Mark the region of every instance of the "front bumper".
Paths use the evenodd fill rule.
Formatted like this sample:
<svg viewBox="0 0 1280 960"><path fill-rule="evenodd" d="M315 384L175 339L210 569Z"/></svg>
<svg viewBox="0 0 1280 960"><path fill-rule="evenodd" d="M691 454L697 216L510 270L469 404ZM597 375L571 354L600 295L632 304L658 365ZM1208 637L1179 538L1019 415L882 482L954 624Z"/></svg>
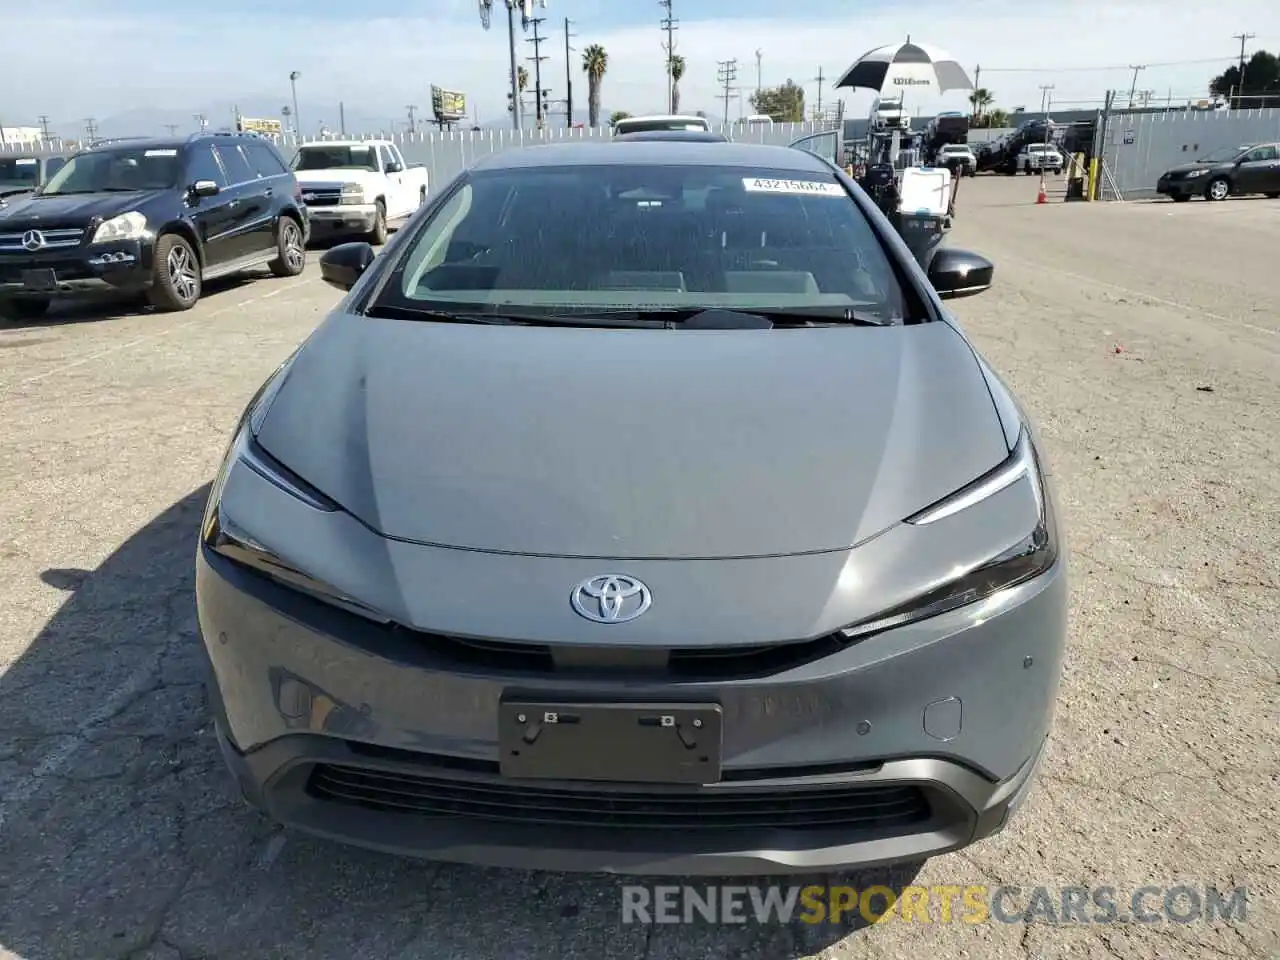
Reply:
<svg viewBox="0 0 1280 960"><path fill-rule="evenodd" d="M372 204L344 205L313 207L307 207L312 237L318 237L340 233L366 233L371 231L376 223L377 213L376 206Z"/></svg>
<svg viewBox="0 0 1280 960"><path fill-rule="evenodd" d="M286 589L201 548L197 558L197 604L211 673L210 698L223 753L247 800L281 823L340 841L432 859L521 868L642 874L733 875L801 873L919 860L962 847L1002 829L1030 788L1052 719L1065 640L1066 580L1062 561L1045 575L1009 591L997 611L960 610L885 633L808 661L729 680L647 680L632 673L531 672L510 652L463 662L445 650L474 642L382 627ZM513 688L545 696L718 702L724 714L723 780L705 788L507 780L498 773L498 699Z"/></svg>
<svg viewBox="0 0 1280 960"><path fill-rule="evenodd" d="M1158 194L1169 196L1185 196L1190 197L1203 195L1207 180L1204 176L1192 178L1173 179L1162 176L1157 182L1156 189Z"/></svg>
<svg viewBox="0 0 1280 960"><path fill-rule="evenodd" d="M152 284L152 247L150 243L135 240L30 253L0 252L0 298L55 298L117 292L141 292Z"/></svg>

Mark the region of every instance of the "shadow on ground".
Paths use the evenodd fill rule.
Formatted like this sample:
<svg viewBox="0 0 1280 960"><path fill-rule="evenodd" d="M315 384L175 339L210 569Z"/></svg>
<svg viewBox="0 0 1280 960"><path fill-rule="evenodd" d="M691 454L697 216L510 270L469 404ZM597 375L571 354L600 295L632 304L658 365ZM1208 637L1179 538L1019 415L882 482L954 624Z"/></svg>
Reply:
<svg viewBox="0 0 1280 960"><path fill-rule="evenodd" d="M796 957L810 955L851 933L850 925L643 925L622 923L622 878L487 870L388 857L280 831L241 804L225 774L207 717L193 597L193 552L207 487L192 492L149 523L95 569L48 569L41 579L69 596L22 657L0 682L0 949L28 960L135 960L294 957L341 960L615 957L660 958ZM827 880L864 888L874 883L899 889L914 880L915 868Z"/></svg>
<svg viewBox="0 0 1280 960"><path fill-rule="evenodd" d="M107 321L127 316L157 313L143 294L109 294L92 298L69 297L54 303L47 315L36 319L19 319L0 315L0 330L26 330L38 328ZM204 286L201 301L230 292L250 284L265 275L256 271L251 273L230 276L208 281Z"/></svg>

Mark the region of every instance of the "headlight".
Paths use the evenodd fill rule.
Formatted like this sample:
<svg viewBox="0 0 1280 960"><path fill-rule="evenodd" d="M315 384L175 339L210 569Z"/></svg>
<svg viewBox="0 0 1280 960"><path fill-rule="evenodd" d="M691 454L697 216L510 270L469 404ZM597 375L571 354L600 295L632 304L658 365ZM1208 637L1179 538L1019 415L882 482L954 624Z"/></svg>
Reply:
<svg viewBox="0 0 1280 960"><path fill-rule="evenodd" d="M222 498L228 481L235 470L249 470L271 483L284 495L295 498L314 510L330 513L340 512L341 506L296 475L259 446L254 436L263 411L284 379L288 360L261 389L244 412L211 489L202 524L201 539L203 547L278 583L335 607L379 623L388 623L389 619L283 560L270 548L249 532L241 529L222 509Z"/></svg>
<svg viewBox="0 0 1280 960"><path fill-rule="evenodd" d="M1200 169L1190 171L1185 174L1186 178L1190 178L1197 177L1201 176L1207 173L1208 170Z"/></svg>
<svg viewBox="0 0 1280 960"><path fill-rule="evenodd" d="M147 225L146 216L133 210L111 218L99 225L94 234L91 243L97 244L105 242L135 239L145 234Z"/></svg>
<svg viewBox="0 0 1280 960"><path fill-rule="evenodd" d="M347 205L363 205L366 201L366 197L363 185L358 183L348 183L343 185L341 193L341 203Z"/></svg>
<svg viewBox="0 0 1280 960"><path fill-rule="evenodd" d="M911 526L925 526L973 506L1017 483L1031 483L1037 507L1037 518L1034 528L1020 541L944 584L897 607L846 628L841 632L847 637L856 638L938 615L986 599L999 592L1030 580L1049 570L1059 556L1056 521L1045 489L1038 459L1025 426L1010 457L991 472L906 520Z"/></svg>

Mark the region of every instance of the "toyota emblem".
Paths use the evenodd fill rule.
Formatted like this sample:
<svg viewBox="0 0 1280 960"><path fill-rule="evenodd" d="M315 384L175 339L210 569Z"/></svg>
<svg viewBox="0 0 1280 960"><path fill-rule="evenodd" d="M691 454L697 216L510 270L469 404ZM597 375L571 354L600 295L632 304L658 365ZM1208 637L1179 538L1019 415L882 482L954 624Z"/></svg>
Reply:
<svg viewBox="0 0 1280 960"><path fill-rule="evenodd" d="M27 230L22 237L22 246L29 251L34 251L38 250L44 246L46 242L43 234L37 230Z"/></svg>
<svg viewBox="0 0 1280 960"><path fill-rule="evenodd" d="M597 623L607 624L622 623L636 619L648 610L652 602L652 595L648 587L638 579L624 574L606 574L593 577L578 584L571 594L571 606L580 616Z"/></svg>

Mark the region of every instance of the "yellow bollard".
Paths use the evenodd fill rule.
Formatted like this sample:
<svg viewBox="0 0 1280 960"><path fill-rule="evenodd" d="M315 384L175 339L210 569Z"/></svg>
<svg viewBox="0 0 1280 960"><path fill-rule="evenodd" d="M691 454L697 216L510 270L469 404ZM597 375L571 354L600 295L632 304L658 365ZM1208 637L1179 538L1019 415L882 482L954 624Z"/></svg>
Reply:
<svg viewBox="0 0 1280 960"><path fill-rule="evenodd" d="M1090 162L1086 199L1092 201L1097 199L1098 176L1099 160L1095 156Z"/></svg>

